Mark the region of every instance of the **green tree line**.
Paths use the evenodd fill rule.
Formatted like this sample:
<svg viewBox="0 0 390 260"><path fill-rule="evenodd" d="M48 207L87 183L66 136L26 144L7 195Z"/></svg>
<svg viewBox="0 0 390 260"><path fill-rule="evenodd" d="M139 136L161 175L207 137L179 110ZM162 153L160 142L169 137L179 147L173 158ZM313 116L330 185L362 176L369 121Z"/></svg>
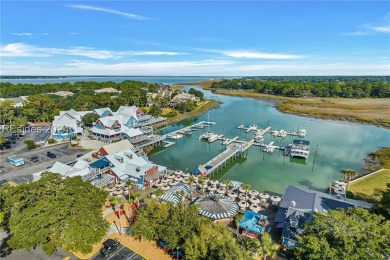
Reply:
<svg viewBox="0 0 390 260"><path fill-rule="evenodd" d="M358 80L348 81L324 80L320 81L288 80L268 80L258 79L241 78L237 79L230 79L219 82L214 82L211 87L214 89L220 88L225 89L239 89L267 94L286 96L305 96L328 97L359 98L367 98L371 97L376 98L385 98L390 97L390 82L382 80L374 81L366 81Z"/></svg>

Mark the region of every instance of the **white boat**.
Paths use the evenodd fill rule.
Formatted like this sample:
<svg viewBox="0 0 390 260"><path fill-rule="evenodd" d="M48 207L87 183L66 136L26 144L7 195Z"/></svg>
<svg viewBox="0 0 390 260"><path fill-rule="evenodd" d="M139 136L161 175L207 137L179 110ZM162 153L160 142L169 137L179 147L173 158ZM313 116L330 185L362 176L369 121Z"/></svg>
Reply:
<svg viewBox="0 0 390 260"><path fill-rule="evenodd" d="M300 136L302 138L306 136L306 130L305 129L301 129L297 131L299 132L297 133L299 138Z"/></svg>
<svg viewBox="0 0 390 260"><path fill-rule="evenodd" d="M241 124L243 125L240 125L236 128L240 129L244 129L245 127L245 125Z"/></svg>
<svg viewBox="0 0 390 260"><path fill-rule="evenodd" d="M258 127L254 124L250 124L249 128L256 128Z"/></svg>
<svg viewBox="0 0 390 260"><path fill-rule="evenodd" d="M260 135L259 135L255 137L254 140L256 143L263 143L264 141L264 137Z"/></svg>
<svg viewBox="0 0 390 260"><path fill-rule="evenodd" d="M205 133L204 133L199 136L199 140L208 140L211 135L213 135L213 133L211 132L207 132Z"/></svg>
<svg viewBox="0 0 390 260"><path fill-rule="evenodd" d="M277 137L279 133L279 131L275 130L273 131L271 131L271 133L273 137Z"/></svg>
<svg viewBox="0 0 390 260"><path fill-rule="evenodd" d="M176 140L183 137L183 135L181 134L175 133L173 134L167 134L166 137L167 139L171 139Z"/></svg>
<svg viewBox="0 0 390 260"><path fill-rule="evenodd" d="M213 142L219 139L220 138L221 138L225 135L221 134L223 135L211 134L208 139L208 142L212 143Z"/></svg>
<svg viewBox="0 0 390 260"><path fill-rule="evenodd" d="M278 137L286 138L285 137L287 136L287 132L283 129L281 129L278 133Z"/></svg>
<svg viewBox="0 0 390 260"><path fill-rule="evenodd" d="M309 157L310 151L310 141L304 140L296 140L298 139L294 140L293 141L291 148L290 155L292 157L302 158L306 159Z"/></svg>

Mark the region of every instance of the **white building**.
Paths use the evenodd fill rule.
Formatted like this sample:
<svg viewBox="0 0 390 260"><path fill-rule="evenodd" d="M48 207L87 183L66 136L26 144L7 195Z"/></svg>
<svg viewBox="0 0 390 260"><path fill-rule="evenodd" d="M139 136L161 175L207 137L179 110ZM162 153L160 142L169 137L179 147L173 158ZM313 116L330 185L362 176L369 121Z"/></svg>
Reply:
<svg viewBox="0 0 390 260"><path fill-rule="evenodd" d="M82 117L87 114L93 111L76 111L71 109L67 111L60 111L60 116L55 116L53 121L52 128L52 137L56 140L61 140L68 139L73 136L81 135L83 131Z"/></svg>
<svg viewBox="0 0 390 260"><path fill-rule="evenodd" d="M91 173L89 163L83 160L78 160L74 166L71 166L57 161L52 167L46 170L38 172L33 174L33 180L36 181L40 179L43 172L49 172L56 173L60 174L63 178L67 177L71 177L80 176L84 179Z"/></svg>

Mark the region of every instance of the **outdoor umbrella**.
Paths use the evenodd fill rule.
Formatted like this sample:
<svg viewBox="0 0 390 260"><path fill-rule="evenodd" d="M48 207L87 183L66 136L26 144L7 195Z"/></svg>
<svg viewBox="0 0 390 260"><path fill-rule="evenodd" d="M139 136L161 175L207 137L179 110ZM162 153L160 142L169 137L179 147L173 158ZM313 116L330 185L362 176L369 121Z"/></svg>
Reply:
<svg viewBox="0 0 390 260"><path fill-rule="evenodd" d="M240 187L239 190L240 193L245 193L247 191L242 187Z"/></svg>
<svg viewBox="0 0 390 260"><path fill-rule="evenodd" d="M281 200L281 198L277 196L271 196L270 199L273 205L277 205Z"/></svg>
<svg viewBox="0 0 390 260"><path fill-rule="evenodd" d="M160 182L155 182L154 185L156 187L160 187L164 184L163 183L159 181Z"/></svg>
<svg viewBox="0 0 390 260"><path fill-rule="evenodd" d="M182 178L184 177L178 176L174 178L175 181L180 182L184 179Z"/></svg>
<svg viewBox="0 0 390 260"><path fill-rule="evenodd" d="M236 192L229 192L228 195L228 197L233 198L237 198L237 196L238 196Z"/></svg>
<svg viewBox="0 0 390 260"><path fill-rule="evenodd" d="M192 176L188 173L183 172L181 176L184 178Z"/></svg>
<svg viewBox="0 0 390 260"><path fill-rule="evenodd" d="M217 190L216 186L209 186L208 189L210 191L216 191Z"/></svg>
<svg viewBox="0 0 390 260"><path fill-rule="evenodd" d="M239 197L241 200L248 200L249 198L248 194L246 197L244 194L240 194Z"/></svg>
<svg viewBox="0 0 390 260"><path fill-rule="evenodd" d="M261 199L267 200L270 196L269 194L265 193L260 193L259 196Z"/></svg>
<svg viewBox="0 0 390 260"><path fill-rule="evenodd" d="M112 186L114 187L111 187L107 190L110 192L112 192L116 190L116 187Z"/></svg>
<svg viewBox="0 0 390 260"><path fill-rule="evenodd" d="M227 185L223 183L219 183L219 187L224 187L225 189Z"/></svg>
<svg viewBox="0 0 390 260"><path fill-rule="evenodd" d="M255 212L259 212L261 209L261 207L255 204L253 204L248 208L252 211Z"/></svg>
<svg viewBox="0 0 390 260"><path fill-rule="evenodd" d="M217 191L217 193L221 194L225 194L226 193L226 189L222 188L218 188Z"/></svg>
<svg viewBox="0 0 390 260"><path fill-rule="evenodd" d="M162 186L161 185L161 189L164 191L169 190L170 189L169 185L165 184Z"/></svg>
<svg viewBox="0 0 390 260"><path fill-rule="evenodd" d="M185 178L184 179L183 177L182 182L188 184L189 182L189 178L187 177Z"/></svg>
<svg viewBox="0 0 390 260"><path fill-rule="evenodd" d="M162 179L161 182L163 183L167 183L171 180L169 179Z"/></svg>
<svg viewBox="0 0 390 260"><path fill-rule="evenodd" d="M204 184L200 183L197 185L201 188L206 188L209 186L205 183L202 183Z"/></svg>
<svg viewBox="0 0 390 260"><path fill-rule="evenodd" d="M123 194L123 191L121 190L117 190L113 192L114 197L115 196L119 196Z"/></svg>
<svg viewBox="0 0 390 260"><path fill-rule="evenodd" d="M248 193L249 195L254 197L255 196L259 195L259 192L255 190L250 190Z"/></svg>
<svg viewBox="0 0 390 260"><path fill-rule="evenodd" d="M241 208L245 208L249 205L248 204L245 200L241 200L238 202L238 206Z"/></svg>
<svg viewBox="0 0 390 260"><path fill-rule="evenodd" d="M168 185L173 186L177 185L179 182L173 180L169 182Z"/></svg>
<svg viewBox="0 0 390 260"><path fill-rule="evenodd" d="M175 174L170 174L166 177L169 179L174 179L176 177Z"/></svg>
<svg viewBox="0 0 390 260"><path fill-rule="evenodd" d="M181 177L183 173L183 171L179 170L177 170L173 173L177 176L180 176Z"/></svg>
<svg viewBox="0 0 390 260"><path fill-rule="evenodd" d="M211 185L215 185L219 184L219 181L218 180L212 180L209 182Z"/></svg>
<svg viewBox="0 0 390 260"><path fill-rule="evenodd" d="M253 204L257 204L261 201L257 198L255 197L253 197L249 199L250 203Z"/></svg>

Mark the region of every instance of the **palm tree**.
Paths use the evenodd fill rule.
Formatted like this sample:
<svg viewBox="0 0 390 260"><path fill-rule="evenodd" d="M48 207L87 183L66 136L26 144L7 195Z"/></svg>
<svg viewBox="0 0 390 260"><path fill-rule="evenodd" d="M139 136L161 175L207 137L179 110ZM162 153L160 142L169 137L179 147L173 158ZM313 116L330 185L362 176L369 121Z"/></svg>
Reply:
<svg viewBox="0 0 390 260"><path fill-rule="evenodd" d="M190 199L192 202L192 186L195 180L192 176L190 178L189 176L188 183L189 181L189 186L190 190L189 191Z"/></svg>
<svg viewBox="0 0 390 260"><path fill-rule="evenodd" d="M198 179L201 185L202 191L202 193L204 193L204 189L203 185L206 180L206 177L204 176L200 176Z"/></svg>
<svg viewBox="0 0 390 260"><path fill-rule="evenodd" d="M141 194L140 193L136 193L135 192L134 197L136 201L138 205L139 203L139 197L141 197Z"/></svg>
<svg viewBox="0 0 390 260"><path fill-rule="evenodd" d="M239 235L239 225L241 221L242 220L244 215L241 213L237 213L234 218L234 220L236 225L237 239Z"/></svg>
<svg viewBox="0 0 390 260"><path fill-rule="evenodd" d="M242 237L237 240L237 241L240 247L251 254L256 254L261 247L260 241L257 239L253 239L245 237Z"/></svg>
<svg viewBox="0 0 390 260"><path fill-rule="evenodd" d="M340 171L342 174L342 176L345 182L347 182L346 191L347 191L351 180L357 176L357 172L355 170L351 169L341 169Z"/></svg>
<svg viewBox="0 0 390 260"><path fill-rule="evenodd" d="M184 190L181 189L176 192L180 197L182 202L183 201L185 200L185 194Z"/></svg>
<svg viewBox="0 0 390 260"><path fill-rule="evenodd" d="M251 187L251 185L249 184L244 184L243 187L245 191L245 195L246 207L248 206L247 203L247 199L246 201L247 194Z"/></svg>
<svg viewBox="0 0 390 260"><path fill-rule="evenodd" d="M273 242L271 236L268 234L270 233L263 233L260 240L261 241L261 245L258 251L259 255L264 257L264 260L269 256L269 257L273 258L276 256L277 252L279 249L279 245Z"/></svg>

